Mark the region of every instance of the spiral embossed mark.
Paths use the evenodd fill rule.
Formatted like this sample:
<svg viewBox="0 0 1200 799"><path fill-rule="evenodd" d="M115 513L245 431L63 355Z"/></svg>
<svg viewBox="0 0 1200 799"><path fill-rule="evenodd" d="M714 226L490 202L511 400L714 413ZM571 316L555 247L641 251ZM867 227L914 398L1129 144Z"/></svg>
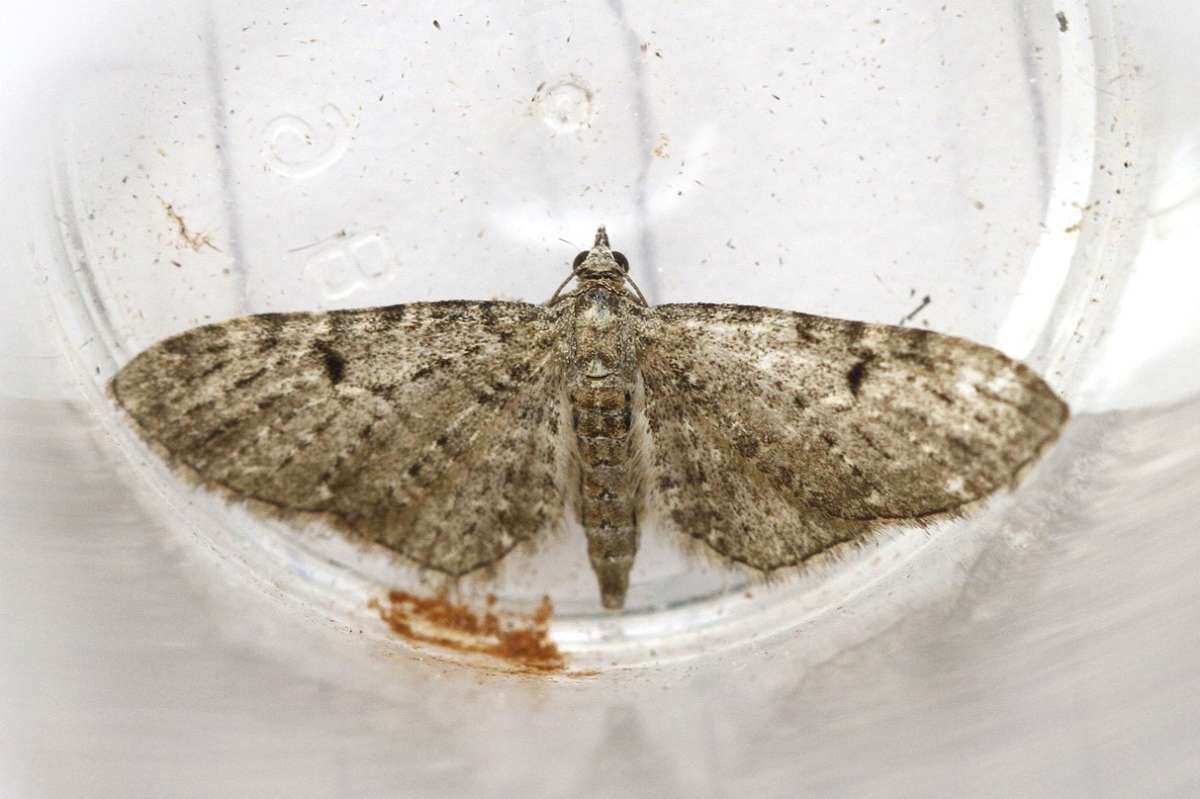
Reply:
<svg viewBox="0 0 1200 799"><path fill-rule="evenodd" d="M318 127L302 117L292 114L277 116L268 123L264 131L268 167L279 174L296 179L308 178L324 172L340 160L348 149L353 123L334 104L325 104L321 110L322 125Z"/></svg>

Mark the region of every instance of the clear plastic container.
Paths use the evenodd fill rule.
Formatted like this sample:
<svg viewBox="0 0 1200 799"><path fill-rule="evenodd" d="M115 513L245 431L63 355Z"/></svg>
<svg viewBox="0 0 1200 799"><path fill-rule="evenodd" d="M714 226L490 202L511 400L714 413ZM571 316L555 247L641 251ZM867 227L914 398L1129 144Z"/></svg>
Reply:
<svg viewBox="0 0 1200 799"><path fill-rule="evenodd" d="M1188 795L1200 789L1194 762L1200 701L1189 676L1200 664L1195 483L1200 470L1196 243L1200 208L1200 125L1192 53L1200 12L1179 1L1141 8L1079 2L836 8L818 3L673 7L194 3L16 9L6 47L4 240L3 461L1 629L13 652L0 673L8 728L0 739L0 793L16 795L838 795ZM243 314L447 299L547 299L602 222L651 302L730 301L935 329L994 345L1032 365L1071 403L1074 416L1060 443L1021 488L967 519L926 532L905 532L803 577L763 581L688 554L665 534L646 530L626 613L601 611L578 529L453 587L454 600L529 614L547 594L555 605L548 632L568 666L555 674L518 673L396 637L371 603L393 587L428 595L442 586L414 569L321 531L276 526L178 481L134 438L103 394L104 383L135 353L174 331Z"/></svg>

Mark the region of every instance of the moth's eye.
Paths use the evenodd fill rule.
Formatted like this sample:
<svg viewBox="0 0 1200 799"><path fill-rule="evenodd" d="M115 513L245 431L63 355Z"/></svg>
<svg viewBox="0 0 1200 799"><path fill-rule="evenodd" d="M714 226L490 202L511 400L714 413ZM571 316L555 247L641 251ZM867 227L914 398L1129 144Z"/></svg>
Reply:
<svg viewBox="0 0 1200 799"><path fill-rule="evenodd" d="M589 253L588 251L581 251L575 258L572 267L573 271L579 267L587 257Z"/></svg>
<svg viewBox="0 0 1200 799"><path fill-rule="evenodd" d="M613 251L612 255L617 264L627 273L629 270L629 263L625 255L619 252Z"/></svg>

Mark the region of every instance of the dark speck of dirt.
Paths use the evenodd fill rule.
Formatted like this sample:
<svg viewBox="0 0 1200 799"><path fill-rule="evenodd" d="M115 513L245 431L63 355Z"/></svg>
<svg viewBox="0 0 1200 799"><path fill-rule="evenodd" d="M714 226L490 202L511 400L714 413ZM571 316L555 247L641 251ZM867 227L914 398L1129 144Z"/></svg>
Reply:
<svg viewBox="0 0 1200 799"><path fill-rule="evenodd" d="M930 295L925 295L918 306L913 310L902 318L898 324L902 326L906 324L914 318L931 303L931 299Z"/></svg>

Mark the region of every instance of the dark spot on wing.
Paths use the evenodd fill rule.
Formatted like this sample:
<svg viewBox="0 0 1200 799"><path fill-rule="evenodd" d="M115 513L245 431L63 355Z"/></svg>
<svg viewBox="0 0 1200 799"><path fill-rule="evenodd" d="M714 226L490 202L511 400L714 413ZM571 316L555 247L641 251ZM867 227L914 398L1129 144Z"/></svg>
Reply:
<svg viewBox="0 0 1200 799"><path fill-rule="evenodd" d="M324 365L330 384L336 386L343 380L346 363L344 356L335 350L326 342L319 340L313 343L313 348L322 355Z"/></svg>
<svg viewBox="0 0 1200 799"><path fill-rule="evenodd" d="M861 386L867 374L867 360L860 360L853 365L846 374L846 378L849 389L854 396L858 397Z"/></svg>

